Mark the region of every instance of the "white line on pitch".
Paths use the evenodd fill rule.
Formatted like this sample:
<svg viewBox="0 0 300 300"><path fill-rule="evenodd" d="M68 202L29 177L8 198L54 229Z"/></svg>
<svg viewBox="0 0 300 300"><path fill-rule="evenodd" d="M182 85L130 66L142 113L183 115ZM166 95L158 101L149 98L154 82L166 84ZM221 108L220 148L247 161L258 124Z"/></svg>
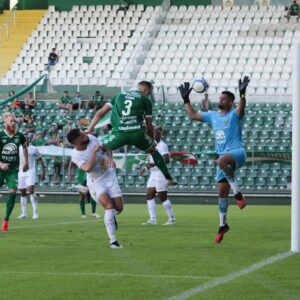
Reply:
<svg viewBox="0 0 300 300"><path fill-rule="evenodd" d="M223 284L225 284L242 276L247 275L263 267L274 263L278 261L287 258L295 253L289 252L284 253L280 253L274 256L268 258L239 271L231 273L223 277L216 278L209 281L205 283L195 287L187 290L177 295L167 298L167 300L184 300L201 293L207 290Z"/></svg>
<svg viewBox="0 0 300 300"><path fill-rule="evenodd" d="M29 272L9 271L1 271L0 274L7 275L9 274L14 275L38 276L98 276L119 277L126 277L151 278L155 279L159 278L190 279L202 279L213 278L209 276L205 276L183 275L157 275L145 274L123 273L117 273L95 272L88 272L90 273L82 272Z"/></svg>
<svg viewBox="0 0 300 300"><path fill-rule="evenodd" d="M46 227L50 226L65 225L73 224L88 223L96 222L96 220L92 220L88 221L89 220L85 220L83 221L79 221L65 222L51 223L31 225L17 226L12 226L8 228L11 229L15 229L32 228Z"/></svg>

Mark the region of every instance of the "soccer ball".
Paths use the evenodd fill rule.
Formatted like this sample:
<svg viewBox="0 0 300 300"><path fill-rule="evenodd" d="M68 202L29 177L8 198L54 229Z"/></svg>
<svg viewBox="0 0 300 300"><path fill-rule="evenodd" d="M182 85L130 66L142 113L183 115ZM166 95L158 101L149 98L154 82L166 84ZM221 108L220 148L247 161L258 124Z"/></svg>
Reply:
<svg viewBox="0 0 300 300"><path fill-rule="evenodd" d="M195 78L192 84L192 86L193 90L197 93L203 93L207 91L209 87L209 86L206 80L204 80L206 79L202 77L199 77Z"/></svg>

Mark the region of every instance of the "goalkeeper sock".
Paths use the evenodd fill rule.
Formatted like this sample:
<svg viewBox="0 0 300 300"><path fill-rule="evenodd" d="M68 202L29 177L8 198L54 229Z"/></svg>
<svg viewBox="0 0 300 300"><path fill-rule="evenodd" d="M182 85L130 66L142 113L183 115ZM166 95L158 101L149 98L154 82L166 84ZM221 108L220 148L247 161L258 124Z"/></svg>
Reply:
<svg viewBox="0 0 300 300"><path fill-rule="evenodd" d="M160 170L163 174L167 180L172 179L172 178L169 172L165 161L161 154L156 150L153 154L152 152L151 155L155 164Z"/></svg>
<svg viewBox="0 0 300 300"><path fill-rule="evenodd" d="M224 226L225 225L227 220L226 219L227 215L228 203L228 198L225 197L223 198L220 197L219 200L219 212L220 226Z"/></svg>
<svg viewBox="0 0 300 300"><path fill-rule="evenodd" d="M154 199L149 199L151 200L147 200L148 211L149 213L150 219L155 220L156 220L156 204Z"/></svg>
<svg viewBox="0 0 300 300"><path fill-rule="evenodd" d="M85 215L85 201L84 200L80 200L79 204L80 206L80 210L82 215Z"/></svg>
<svg viewBox="0 0 300 300"><path fill-rule="evenodd" d="M96 204L97 206L96 200L95 202L92 198L91 203L92 213L96 213Z"/></svg>
<svg viewBox="0 0 300 300"><path fill-rule="evenodd" d="M4 218L5 221L9 221L9 218L13 210L15 203L16 196L16 192L10 192L9 195L8 200L6 206L6 214Z"/></svg>
<svg viewBox="0 0 300 300"><path fill-rule="evenodd" d="M20 200L21 206L21 212L23 216L26 216L27 214L27 197L25 196L21 196Z"/></svg>

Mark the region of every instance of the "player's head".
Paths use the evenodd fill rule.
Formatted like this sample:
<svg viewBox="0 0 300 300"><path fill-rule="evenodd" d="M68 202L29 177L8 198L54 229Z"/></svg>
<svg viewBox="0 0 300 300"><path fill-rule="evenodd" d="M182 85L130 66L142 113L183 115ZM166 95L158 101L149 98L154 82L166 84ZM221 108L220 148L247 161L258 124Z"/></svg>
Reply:
<svg viewBox="0 0 300 300"><path fill-rule="evenodd" d="M7 131L11 134L14 134L16 132L17 128L16 116L13 114L9 113L5 113L3 116L4 120L4 126Z"/></svg>
<svg viewBox="0 0 300 300"><path fill-rule="evenodd" d="M234 94L232 92L228 91L223 91L220 96L219 106L218 104L219 109L226 110L230 110L233 105L235 98Z"/></svg>
<svg viewBox="0 0 300 300"><path fill-rule="evenodd" d="M153 86L151 82L146 81L142 81L138 83L138 90L143 94L148 97L152 92L153 88Z"/></svg>
<svg viewBox="0 0 300 300"><path fill-rule="evenodd" d="M161 131L159 127L155 127L154 130L154 138L156 142L159 142L161 139Z"/></svg>
<svg viewBox="0 0 300 300"><path fill-rule="evenodd" d="M89 139L87 134L83 132L79 129L78 128L74 128L69 131L67 135L67 139L70 144L74 145L76 149L80 149L82 146L86 146L89 142Z"/></svg>

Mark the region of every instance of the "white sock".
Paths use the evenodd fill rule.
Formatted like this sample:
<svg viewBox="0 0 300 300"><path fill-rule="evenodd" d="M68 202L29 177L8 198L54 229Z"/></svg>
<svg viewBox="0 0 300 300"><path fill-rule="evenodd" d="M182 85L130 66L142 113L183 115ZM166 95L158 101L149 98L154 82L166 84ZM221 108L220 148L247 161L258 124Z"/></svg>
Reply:
<svg viewBox="0 0 300 300"><path fill-rule="evenodd" d="M20 200L21 204L21 209L22 215L25 215L26 217L27 213L27 197L25 196L23 197L22 195Z"/></svg>
<svg viewBox="0 0 300 300"><path fill-rule="evenodd" d="M240 188L239 187L236 179L234 175L234 177L229 176L225 176L233 191L234 195L238 194L240 192Z"/></svg>
<svg viewBox="0 0 300 300"><path fill-rule="evenodd" d="M33 213L36 214L38 213L37 205L36 196L35 194L31 194L30 197L31 202L33 210Z"/></svg>
<svg viewBox="0 0 300 300"><path fill-rule="evenodd" d="M104 223L106 227L107 232L111 243L115 242L117 240L115 234L116 229L115 226L114 218L115 212L114 214L114 209L107 209L109 210L105 210L104 219Z"/></svg>
<svg viewBox="0 0 300 300"><path fill-rule="evenodd" d="M147 204L150 217L150 219L155 220L156 220L156 204L154 199L149 199L151 200L147 200Z"/></svg>
<svg viewBox="0 0 300 300"><path fill-rule="evenodd" d="M224 226L226 223L226 219L227 213L225 213L219 212L220 226Z"/></svg>
<svg viewBox="0 0 300 300"><path fill-rule="evenodd" d="M169 220L175 220L174 213L173 215L172 207L171 203L169 199L166 200L162 203L168 216Z"/></svg>

